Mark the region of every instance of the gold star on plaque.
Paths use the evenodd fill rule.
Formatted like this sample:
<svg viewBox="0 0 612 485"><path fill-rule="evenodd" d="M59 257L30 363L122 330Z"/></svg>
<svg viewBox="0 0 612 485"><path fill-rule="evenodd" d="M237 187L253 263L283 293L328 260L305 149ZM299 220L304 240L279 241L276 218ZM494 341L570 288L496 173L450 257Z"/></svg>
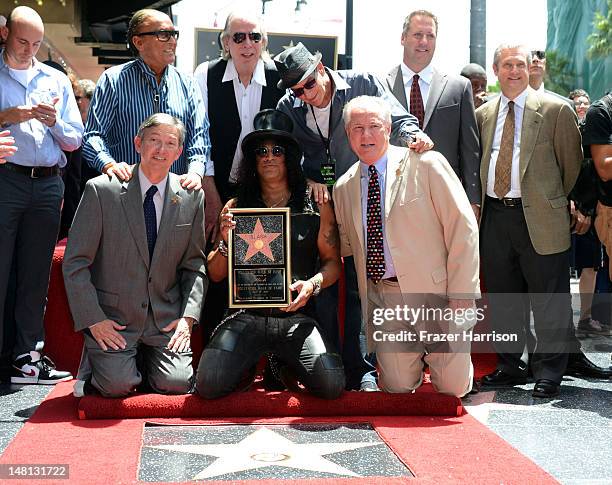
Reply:
<svg viewBox="0 0 612 485"><path fill-rule="evenodd" d="M249 245L244 260L247 261L258 253L260 252L272 261L275 261L269 244L283 233L266 233L259 217L256 222L252 233L237 234L237 236L244 240Z"/></svg>

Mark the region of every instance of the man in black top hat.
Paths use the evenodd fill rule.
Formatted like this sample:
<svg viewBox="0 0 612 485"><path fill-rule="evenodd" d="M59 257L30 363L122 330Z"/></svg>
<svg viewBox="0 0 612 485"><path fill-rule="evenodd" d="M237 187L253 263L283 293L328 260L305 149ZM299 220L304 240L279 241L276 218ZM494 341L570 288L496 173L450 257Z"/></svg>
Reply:
<svg viewBox="0 0 612 485"><path fill-rule="evenodd" d="M351 148L342 121L343 107L353 98L363 95L382 97L390 104L392 114L391 143L400 146L408 146L420 153L433 147L432 140L418 128L417 119L406 111L374 74L351 71L335 71L323 66L320 53L312 54L301 42L273 58L281 78L278 88L291 90L279 101L278 109L289 115L294 124L293 133L304 149L303 169L314 190L317 202L328 198L327 187L331 188L335 182L358 158ZM376 386L368 373L372 368L363 359L360 348L361 313L353 258L344 258L346 289L344 340L342 347L343 358L347 379L347 389L376 390ZM338 289L336 285L323 292L317 303L320 324L332 339L339 343L339 332L337 319Z"/></svg>

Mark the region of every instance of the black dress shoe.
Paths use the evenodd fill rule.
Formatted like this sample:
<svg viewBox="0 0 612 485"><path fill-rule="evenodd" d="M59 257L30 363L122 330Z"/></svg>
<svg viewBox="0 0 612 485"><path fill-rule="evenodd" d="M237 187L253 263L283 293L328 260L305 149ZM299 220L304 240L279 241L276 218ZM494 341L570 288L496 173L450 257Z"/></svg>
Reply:
<svg viewBox="0 0 612 485"><path fill-rule="evenodd" d="M527 380L526 376L514 376L507 373L501 370L497 369L493 373L483 376L481 380L481 384L483 388L502 387L508 387L522 384L526 384Z"/></svg>
<svg viewBox="0 0 612 485"><path fill-rule="evenodd" d="M532 393L532 397L543 398L551 398L559 395L560 385L553 381L546 379L537 380Z"/></svg>
<svg viewBox="0 0 612 485"><path fill-rule="evenodd" d="M612 375L612 368L608 367L607 368L598 366L589 360L583 352L572 354L570 353L567 367L564 375L575 376L580 376L604 379L609 379Z"/></svg>

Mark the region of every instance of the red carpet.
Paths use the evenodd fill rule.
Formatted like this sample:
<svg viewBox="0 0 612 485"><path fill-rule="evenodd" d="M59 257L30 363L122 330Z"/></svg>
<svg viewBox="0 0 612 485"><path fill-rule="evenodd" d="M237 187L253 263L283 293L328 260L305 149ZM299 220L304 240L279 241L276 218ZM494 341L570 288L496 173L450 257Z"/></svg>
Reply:
<svg viewBox="0 0 612 485"><path fill-rule="evenodd" d="M261 420L248 419L202 420L187 419L155 420L167 424L278 423L330 423L369 422L388 445L417 477L412 480L378 477L340 479L317 479L293 481L289 483L332 485L392 485L405 483L435 484L448 483L535 483L542 484L557 483L552 477L484 426L468 415L456 417L401 417L281 418ZM77 417L76 410L77 400L70 395L71 383L62 383L56 387L18 434L0 459L0 464L19 463L64 463L70 466L70 480L41 480L40 484L86 483L92 485L136 484L142 433L145 419L80 421ZM262 484L255 480L235 482L239 485ZM30 485L40 482L27 480ZM200 481L192 483L213 483ZM280 485L282 481L273 481Z"/></svg>
<svg viewBox="0 0 612 485"><path fill-rule="evenodd" d="M394 416L398 415L457 416L462 413L461 401L457 398L446 396L432 392L421 392L413 394L387 394L381 393L345 392L339 399L330 401L317 398L310 395L285 392L266 392L262 390L236 393L218 400L206 400L194 395L168 396L145 394L119 399L109 399L98 396L86 396L79 401L78 410L80 419L197 417L204 418L312 416Z"/></svg>

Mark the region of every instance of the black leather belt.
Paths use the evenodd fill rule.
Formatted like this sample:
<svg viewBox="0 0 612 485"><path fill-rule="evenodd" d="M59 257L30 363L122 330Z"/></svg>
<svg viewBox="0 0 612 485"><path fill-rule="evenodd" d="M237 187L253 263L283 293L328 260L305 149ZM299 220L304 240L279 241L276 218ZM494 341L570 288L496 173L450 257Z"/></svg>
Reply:
<svg viewBox="0 0 612 485"><path fill-rule="evenodd" d="M503 205L507 207L522 207L522 198L497 198L486 196L486 200L494 204Z"/></svg>
<svg viewBox="0 0 612 485"><path fill-rule="evenodd" d="M8 170L25 175L33 179L40 178L55 176L60 174L60 169L58 165L51 167L29 167L11 163L7 162L0 165L0 167L3 167Z"/></svg>

